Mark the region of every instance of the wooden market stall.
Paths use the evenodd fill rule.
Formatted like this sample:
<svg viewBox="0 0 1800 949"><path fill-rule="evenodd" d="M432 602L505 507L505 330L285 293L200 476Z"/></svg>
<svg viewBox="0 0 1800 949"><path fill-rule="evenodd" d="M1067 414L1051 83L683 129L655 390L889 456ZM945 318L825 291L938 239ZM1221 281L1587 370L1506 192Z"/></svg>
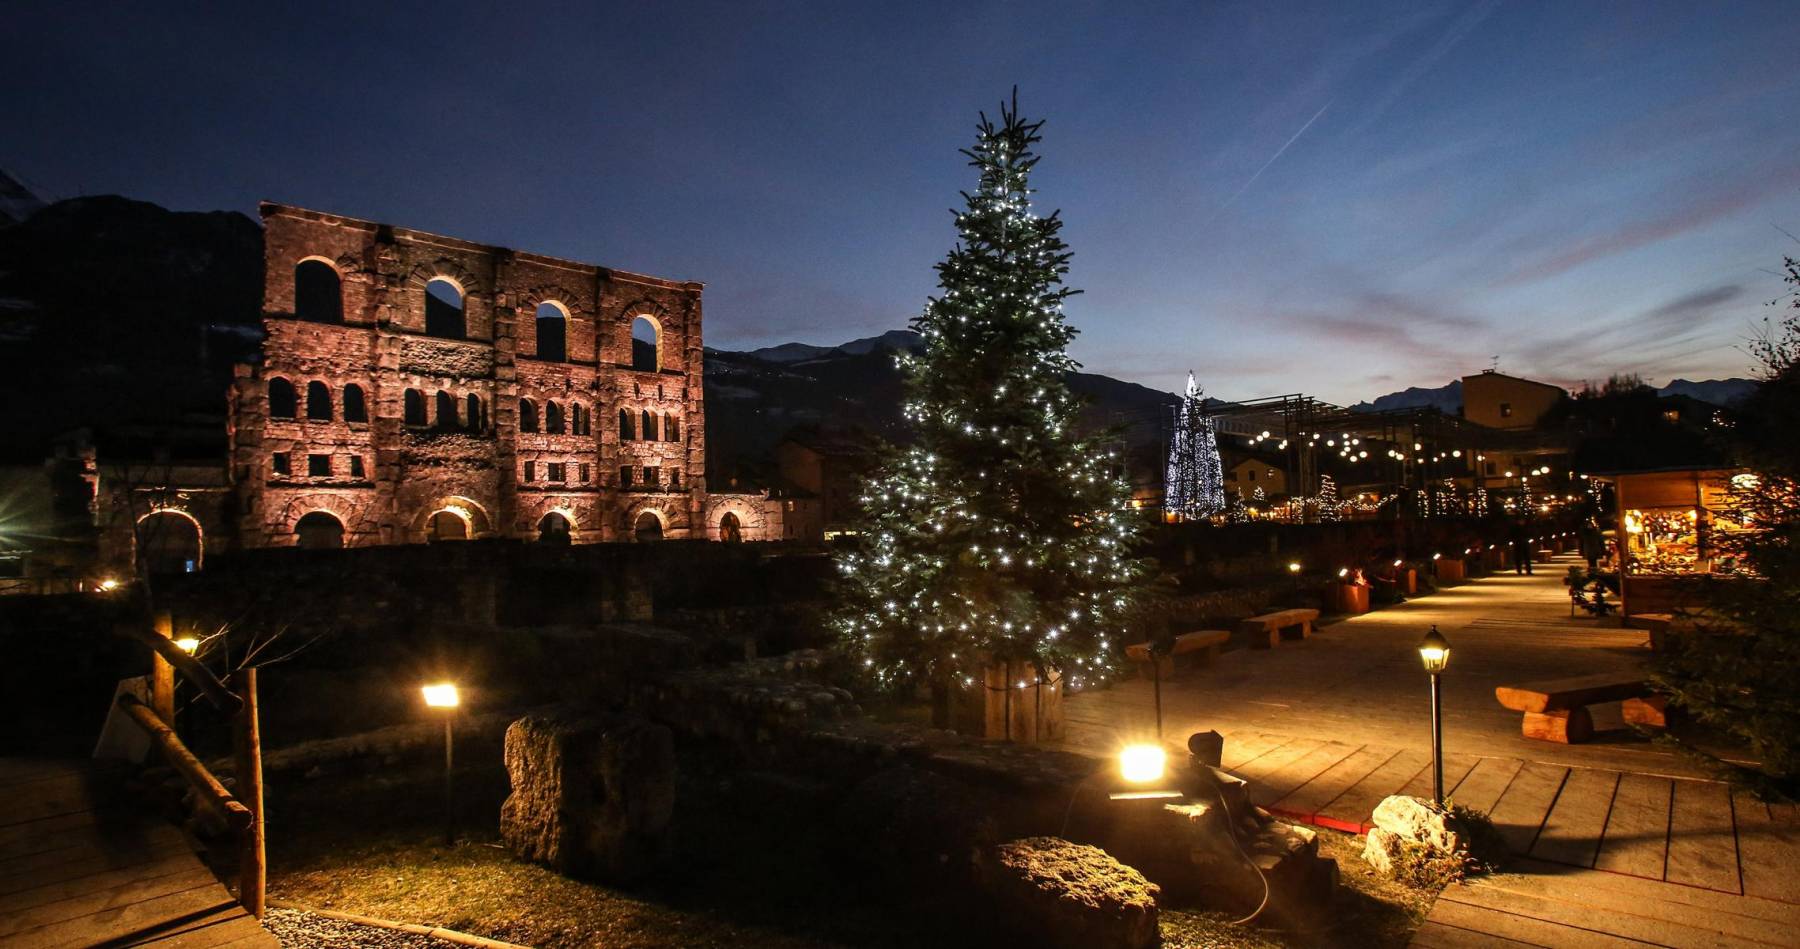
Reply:
<svg viewBox="0 0 1800 949"><path fill-rule="evenodd" d="M1685 467L1646 471L1594 473L1591 478L1613 485L1615 518L1612 528L1613 549L1618 562L1622 613L1627 617L1698 608L1703 578L1737 575L1738 565L1717 550L1717 533L1736 529L1724 515L1727 491L1734 478L1754 477L1742 469L1718 467Z"/></svg>

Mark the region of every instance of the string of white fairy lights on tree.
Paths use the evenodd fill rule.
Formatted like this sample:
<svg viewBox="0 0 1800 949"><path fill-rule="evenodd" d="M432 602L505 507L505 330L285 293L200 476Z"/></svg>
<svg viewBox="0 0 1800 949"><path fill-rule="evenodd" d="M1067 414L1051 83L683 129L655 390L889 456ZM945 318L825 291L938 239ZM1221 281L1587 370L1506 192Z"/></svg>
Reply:
<svg viewBox="0 0 1800 949"><path fill-rule="evenodd" d="M1069 252L1059 236L1060 218L1032 213L1028 175L1039 159L1032 149L1042 123L1027 123L1017 115L1016 96L997 125L983 114L974 146L965 151L980 180L955 216L959 242L937 267L940 291L911 323L926 343L922 355L897 357L909 391L902 413L917 434L912 446L891 452L862 493L861 545L839 557L841 605L835 621L844 641L878 685L899 691L922 683L972 685L992 663L1030 664L1036 679L1056 670L1075 688L1111 677L1145 570L1132 554L1139 532L1115 453L1075 428L1079 404L1064 379L1079 366L1065 351L1076 332L1064 319Z"/></svg>

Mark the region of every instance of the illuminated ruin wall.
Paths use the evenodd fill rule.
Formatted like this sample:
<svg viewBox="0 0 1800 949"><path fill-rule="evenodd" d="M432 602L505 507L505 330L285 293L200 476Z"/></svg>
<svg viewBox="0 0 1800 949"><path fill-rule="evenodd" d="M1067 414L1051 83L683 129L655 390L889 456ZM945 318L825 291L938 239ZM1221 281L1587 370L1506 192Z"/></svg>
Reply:
<svg viewBox="0 0 1800 949"><path fill-rule="evenodd" d="M709 503L705 488L701 285L651 277L285 206L264 203L265 246L264 357L260 365L240 367L232 392L233 452L243 546L404 544L457 536L534 538L563 531L576 543L668 536L718 539L726 507L735 508L741 540L780 537L778 506ZM633 325L654 334L654 348L633 342Z"/></svg>

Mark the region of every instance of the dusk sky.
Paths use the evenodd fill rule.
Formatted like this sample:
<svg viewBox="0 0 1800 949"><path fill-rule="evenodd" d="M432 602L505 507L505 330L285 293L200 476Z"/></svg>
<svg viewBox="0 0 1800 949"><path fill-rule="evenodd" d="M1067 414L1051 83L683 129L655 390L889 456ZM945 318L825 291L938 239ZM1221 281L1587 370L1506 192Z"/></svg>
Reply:
<svg viewBox="0 0 1800 949"><path fill-rule="evenodd" d="M795 340L831 344L904 326L934 287L933 267L954 240L950 208L973 179L961 156L977 117L1017 84L1026 114L1046 118L1038 209L1062 208L1073 259L1075 354L1089 369L1175 391L1190 367L1211 395L1235 399L1300 391L1342 404L1488 367L1564 384L1634 370L1655 383L1748 374L1740 343L1784 288L1774 272L1800 232L1800 89L1793 42L1800 11L1786 3L1035 4L955 3L352 4L234 4L170 13L165 4L9 4L1 165L49 198L114 192L184 210L254 210L262 198L705 284L708 345L735 350Z"/></svg>

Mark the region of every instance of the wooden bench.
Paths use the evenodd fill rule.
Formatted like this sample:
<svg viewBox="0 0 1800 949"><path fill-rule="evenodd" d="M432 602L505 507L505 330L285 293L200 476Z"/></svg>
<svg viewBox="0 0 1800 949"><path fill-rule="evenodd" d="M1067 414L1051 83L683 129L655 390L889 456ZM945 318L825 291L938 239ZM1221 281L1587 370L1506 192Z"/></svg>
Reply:
<svg viewBox="0 0 1800 949"><path fill-rule="evenodd" d="M1622 702L1623 716L1627 722L1658 727L1666 727L1666 706L1664 697L1652 695L1648 682L1643 676L1628 673L1592 675L1495 688L1496 698L1503 707L1523 712L1522 733L1525 737L1562 743L1581 743L1592 737L1594 724L1586 706L1615 701Z"/></svg>
<svg viewBox="0 0 1800 949"><path fill-rule="evenodd" d="M1625 622L1626 627L1644 630L1648 633L1648 645L1654 651L1660 652L1667 648L1667 637L1670 627L1674 620L1673 614L1663 613L1641 613L1628 616Z"/></svg>
<svg viewBox="0 0 1800 949"><path fill-rule="evenodd" d="M1293 628L1298 630L1298 638L1303 640L1312 634L1312 624L1319 616L1319 610L1307 608L1297 608L1278 611L1245 619L1240 622L1240 630L1245 633L1256 648L1271 648L1278 644L1283 630Z"/></svg>
<svg viewBox="0 0 1800 949"><path fill-rule="evenodd" d="M1127 658L1140 664L1139 671L1142 678L1151 678L1153 673L1165 679L1174 676L1174 657L1191 653L1200 653L1200 664L1209 664L1217 657L1221 647L1229 641L1230 633L1224 630L1199 630L1176 635L1170 654L1161 657L1153 667L1149 642L1128 645L1126 649Z"/></svg>

